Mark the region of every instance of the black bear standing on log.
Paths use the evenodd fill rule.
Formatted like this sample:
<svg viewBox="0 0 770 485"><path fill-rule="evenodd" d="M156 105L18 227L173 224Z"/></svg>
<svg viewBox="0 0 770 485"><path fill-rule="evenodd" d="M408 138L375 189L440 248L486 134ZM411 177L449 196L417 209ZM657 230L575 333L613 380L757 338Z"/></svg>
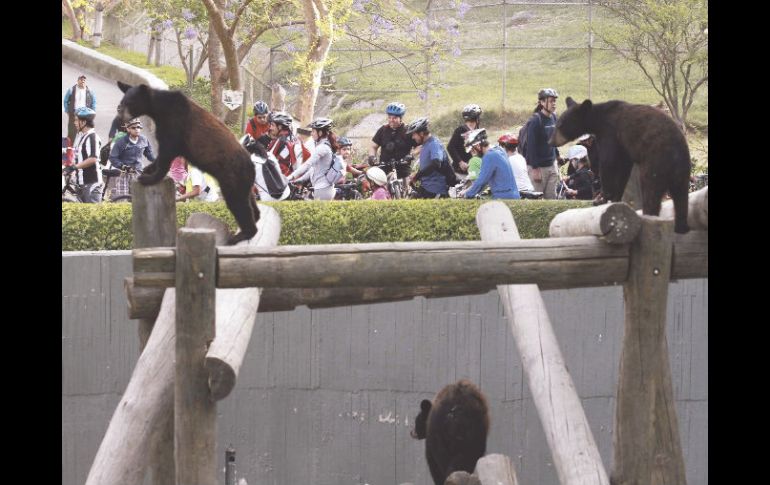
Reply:
<svg viewBox="0 0 770 485"><path fill-rule="evenodd" d="M174 158L181 155L194 166L216 178L228 208L232 213L240 228L239 232L228 239L228 245L250 239L257 234L256 223L261 216L251 189L255 179L255 169L249 154L221 121L179 91L158 90L143 84L132 86L118 81L118 87L125 93L120 105L122 109L122 118L126 120L143 115L149 116L155 123L159 147L156 161L148 165L137 180L144 185L152 185L161 181L167 173Z"/></svg>
<svg viewBox="0 0 770 485"><path fill-rule="evenodd" d="M579 104L570 97L566 98L568 109L559 118L549 143L554 146L560 146L586 133L593 133L599 142L598 153L601 160L600 175L603 193L606 199L616 202L621 200L634 163L639 165L643 215L659 215L662 197L668 192L673 200L675 216L675 233L686 233L690 230L687 221L689 181L691 164L688 144L682 132L672 118L659 109L646 105L632 104L617 100L594 104L588 99Z"/></svg>

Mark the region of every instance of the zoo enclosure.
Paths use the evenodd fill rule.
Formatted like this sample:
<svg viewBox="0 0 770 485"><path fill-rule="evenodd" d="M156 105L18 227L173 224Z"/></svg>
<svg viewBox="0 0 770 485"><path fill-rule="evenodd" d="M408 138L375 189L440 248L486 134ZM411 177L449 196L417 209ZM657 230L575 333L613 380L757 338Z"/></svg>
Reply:
<svg viewBox="0 0 770 485"><path fill-rule="evenodd" d="M684 484L684 466L673 399L665 333L666 297L670 277L707 277L707 232L699 231L673 239L671 221L639 216L623 204L567 212L552 222L552 236L600 235L556 240L534 240L521 247L515 225L503 205L494 203L481 207L478 220L483 238L502 242L497 244L472 243L466 248L440 243L425 243L419 247L401 242L381 248L376 245L342 245L338 248L300 247L275 248L237 247L215 249L215 238L223 242L227 231L215 222L216 231L182 230L177 251L159 248L135 251L133 283L161 292L175 281L179 296L174 317L173 291L166 289L158 319L122 401L134 406L119 405L89 474L88 484L137 482L143 477L149 443L158 439L134 423L138 418L153 430L169 420L168 383L175 382L173 438L158 442L166 449L174 443L177 480L213 484L216 401L226 396L234 386L259 303L260 286L317 288L345 286L350 281L338 278L360 272L359 263L372 258L350 257L349 252L396 252L391 270L403 278L385 279L372 268L357 284L376 288L386 282L392 286L421 282L443 287L466 279L479 286L498 284L516 340L562 484L609 483L596 446L561 356L536 286L522 283L549 282L557 287L625 283L626 328L616 415L615 476L645 482L654 474ZM134 226L138 241L146 240L147 228L167 227L156 234L174 235L173 187L166 182L159 192L137 195L134 206ZM259 237L249 243L253 246L272 246L278 239L279 222L274 212L265 208ZM692 227L707 228L707 189L691 196ZM486 267L458 272L451 263L473 255L476 260L480 250L487 250L483 259L508 270L495 272ZM214 287L249 288L223 291L216 313L223 334L214 339ZM177 322L175 380L169 372L167 345L173 345L173 320ZM113 459L124 440L143 445L117 461ZM426 253L430 262L414 280L414 254ZM619 270L604 279L581 276L609 265ZM323 276L308 261L326 267L333 262L338 274ZM190 332L197 328L200 334L194 339ZM200 351L213 340L207 354ZM233 264L224 262L229 254ZM255 269L269 278L260 278ZM141 229L146 220L153 222Z"/></svg>

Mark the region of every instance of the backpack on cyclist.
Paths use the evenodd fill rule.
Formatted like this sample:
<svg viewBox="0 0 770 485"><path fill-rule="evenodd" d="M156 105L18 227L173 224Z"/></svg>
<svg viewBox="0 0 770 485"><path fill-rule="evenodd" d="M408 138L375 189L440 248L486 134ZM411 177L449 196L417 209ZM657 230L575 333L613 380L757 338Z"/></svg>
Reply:
<svg viewBox="0 0 770 485"><path fill-rule="evenodd" d="M332 161L328 170L324 174L327 181L333 186L343 175L343 169L342 160L340 156L336 154L332 154Z"/></svg>
<svg viewBox="0 0 770 485"><path fill-rule="evenodd" d="M518 136L518 150L521 155L528 161L530 160L528 149L529 149L528 144L527 134L531 125L534 123L539 123L540 114L536 113L529 118L519 131Z"/></svg>
<svg viewBox="0 0 770 485"><path fill-rule="evenodd" d="M459 183L455 172L449 160L446 150L444 150L444 155L439 172L445 177L446 183L448 187L452 187Z"/></svg>
<svg viewBox="0 0 770 485"><path fill-rule="evenodd" d="M280 199L283 194L288 183L279 170L276 163L274 163L270 160L265 160L265 162L261 163L262 167L262 175L265 183L266 189L270 196L276 199Z"/></svg>

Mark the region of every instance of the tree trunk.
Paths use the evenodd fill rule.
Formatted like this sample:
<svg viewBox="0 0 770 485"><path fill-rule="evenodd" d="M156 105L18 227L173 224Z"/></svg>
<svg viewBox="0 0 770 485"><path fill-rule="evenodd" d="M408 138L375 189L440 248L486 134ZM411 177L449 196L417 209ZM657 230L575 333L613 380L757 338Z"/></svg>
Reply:
<svg viewBox="0 0 770 485"><path fill-rule="evenodd" d="M332 43L332 34L334 27L333 19L329 16L329 10L322 0L303 0L303 9L307 28L308 46L305 65L310 72L303 73L300 84L298 107L297 112L302 126L306 125L312 121L314 114L314 108L317 98L326 59ZM327 25L323 30L322 25Z"/></svg>
<svg viewBox="0 0 770 485"><path fill-rule="evenodd" d="M211 112L220 119L224 118L224 106L221 100L223 87L221 78L223 69L220 62L221 48L221 43L216 33L212 22L209 23L209 54L208 59L211 84Z"/></svg>
<svg viewBox="0 0 770 485"><path fill-rule="evenodd" d="M72 27L73 33L71 39L74 43L80 41L82 37L82 33L81 29L69 0L62 0L62 7L63 11L67 16L69 20Z"/></svg>
<svg viewBox="0 0 770 485"><path fill-rule="evenodd" d="M99 48L101 43L102 35L103 22L104 4L100 1L98 1L95 6L95 17L94 32L92 38L92 44L94 48Z"/></svg>
<svg viewBox="0 0 770 485"><path fill-rule="evenodd" d="M202 0L209 14L210 24L210 31L209 38L216 37L225 57L227 76L229 83L229 89L237 91L241 90L241 85L239 63L239 59L236 50L234 38L234 33L229 30L224 21L222 11L225 7L224 0ZM231 124L236 122L240 119L241 107L234 110L228 110L224 112L224 121ZM220 84L220 100L225 79L221 75L218 77Z"/></svg>

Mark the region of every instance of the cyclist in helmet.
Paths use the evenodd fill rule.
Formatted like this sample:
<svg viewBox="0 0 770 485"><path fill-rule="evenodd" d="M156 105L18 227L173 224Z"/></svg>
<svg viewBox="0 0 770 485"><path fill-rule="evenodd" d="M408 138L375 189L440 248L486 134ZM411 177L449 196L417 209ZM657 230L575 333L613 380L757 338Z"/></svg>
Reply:
<svg viewBox="0 0 770 485"><path fill-rule="evenodd" d="M386 187L387 181L387 176L383 170L378 167L370 167L366 172L367 179L371 182L373 189L370 199L375 200L387 200L391 199L390 193Z"/></svg>
<svg viewBox="0 0 770 485"><path fill-rule="evenodd" d="M513 133L507 133L499 137L498 142L500 146L505 150L515 178L518 191L535 192L534 188L528 174L526 162L524 158L518 151L518 140Z"/></svg>
<svg viewBox="0 0 770 485"><path fill-rule="evenodd" d="M376 157L378 148L380 150L379 163L383 163L392 160L399 160L410 154L411 150L415 145L412 139L406 132L403 117L406 111L404 104L397 102L392 102L386 106L386 113L388 116L388 122L380 127L372 139L372 144L369 150L369 156L368 160L370 164L375 164ZM397 166L397 174L398 178L407 178L412 171L408 165Z"/></svg>
<svg viewBox="0 0 770 485"><path fill-rule="evenodd" d="M574 145L569 149L567 157L571 166L576 170L570 175L561 177L566 186L565 192L568 199L593 200L593 183L594 175L590 168L590 164L587 149L581 145Z"/></svg>
<svg viewBox="0 0 770 485"><path fill-rule="evenodd" d="M463 174L468 174L468 165L472 155L466 151L464 145L465 140L463 135L472 130L480 128L480 121L482 110L478 104L467 104L462 111L462 115L464 123L455 129L447 145L447 150L452 160L453 169L457 172Z"/></svg>
<svg viewBox="0 0 770 485"><path fill-rule="evenodd" d="M364 173L364 172L355 167L352 162L353 158L353 150L352 141L348 138L344 136L340 136L337 142L339 147L339 155L342 159L342 163L344 167L343 174L350 173L352 177L356 177Z"/></svg>
<svg viewBox="0 0 770 485"><path fill-rule="evenodd" d="M560 176L558 169L557 162L559 155L558 149L550 145L548 141L554 132L557 119L555 112L558 93L553 88L545 88L538 91L538 104L527 124L526 142L528 147L525 156L530 178L536 191L543 191L545 199L556 199L556 189Z"/></svg>
<svg viewBox="0 0 770 485"><path fill-rule="evenodd" d="M491 147L485 129L481 128L468 133L465 144L467 149L474 148L483 155L480 174L473 184L469 189L460 192L459 197L474 198L488 183L490 187L493 199L519 199L520 197L513 172L503 149L499 146Z"/></svg>
<svg viewBox="0 0 770 485"><path fill-rule="evenodd" d="M342 175L341 167L334 167L335 163L334 158L339 148L336 135L331 130L333 126L333 120L326 118L319 118L310 123L311 135L316 142L315 149L308 161L292 172L287 178L290 182L298 179L310 170L311 172L310 178L314 189L314 199L319 200L332 200L336 192L334 185Z"/></svg>
<svg viewBox="0 0 770 485"><path fill-rule="evenodd" d="M421 146L419 158L419 169L413 178L414 181L421 181L420 186L415 188L417 198L448 198L448 187L456 184L457 180L445 149L437 137L431 134L429 128L429 118L421 117L410 123L406 128L406 133L411 136L415 144Z"/></svg>
<svg viewBox="0 0 770 485"><path fill-rule="evenodd" d="M83 202L93 203L100 202L102 198L102 174L97 164L101 147L101 141L94 128L95 111L87 107L82 107L74 111L74 125L77 132L73 145L74 149L74 157L73 164L64 169L68 172L76 172L77 182L80 186L79 195Z"/></svg>
<svg viewBox="0 0 770 485"><path fill-rule="evenodd" d="M253 117L248 121L246 129L246 134L249 134L253 139L258 139L269 131L269 126L268 119L269 109L268 104L261 100L258 100L253 107Z"/></svg>
<svg viewBox="0 0 770 485"><path fill-rule="evenodd" d="M267 146L268 152L272 153L278 161L282 172L286 177L295 170L306 160L310 157L310 152L305 149L300 141L296 139L292 132L293 119L291 115L282 111L270 113L269 132L270 140Z"/></svg>

